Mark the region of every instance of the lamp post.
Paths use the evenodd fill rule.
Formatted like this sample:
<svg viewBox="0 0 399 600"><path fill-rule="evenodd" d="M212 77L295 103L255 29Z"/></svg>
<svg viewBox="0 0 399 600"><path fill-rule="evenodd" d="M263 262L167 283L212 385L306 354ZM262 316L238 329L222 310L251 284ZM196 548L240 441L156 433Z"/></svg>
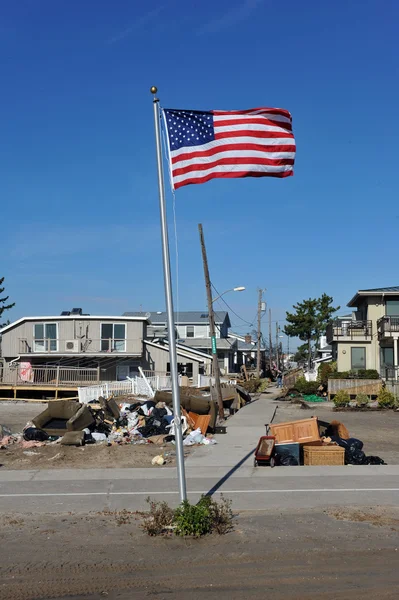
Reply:
<svg viewBox="0 0 399 600"><path fill-rule="evenodd" d="M235 291L239 292L245 290L245 286L240 286L227 290L213 299L211 297L209 288L208 297L208 304L209 320L212 351L213 370L214 372L219 414L220 419L224 419L224 412L222 391L221 386L219 365L217 353L216 332L213 305L215 301L216 301L228 292Z"/></svg>

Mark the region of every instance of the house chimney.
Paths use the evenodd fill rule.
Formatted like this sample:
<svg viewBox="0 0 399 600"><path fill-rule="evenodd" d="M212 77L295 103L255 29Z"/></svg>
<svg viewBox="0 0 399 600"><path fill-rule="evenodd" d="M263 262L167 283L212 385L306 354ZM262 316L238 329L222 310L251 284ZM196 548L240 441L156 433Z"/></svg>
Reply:
<svg viewBox="0 0 399 600"><path fill-rule="evenodd" d="M252 341L252 336L250 334L246 334L248 335L245 335L245 343L250 344Z"/></svg>

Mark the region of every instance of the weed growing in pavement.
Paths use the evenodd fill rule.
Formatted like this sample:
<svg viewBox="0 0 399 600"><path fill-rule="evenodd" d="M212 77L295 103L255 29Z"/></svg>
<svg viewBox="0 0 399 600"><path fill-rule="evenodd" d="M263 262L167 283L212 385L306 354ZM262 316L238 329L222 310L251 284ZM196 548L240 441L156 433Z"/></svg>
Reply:
<svg viewBox="0 0 399 600"><path fill-rule="evenodd" d="M143 520L142 527L147 534L151 536L162 535L173 531L176 535L184 537L188 536L197 538L214 532L221 535L227 533L233 529L233 513L231 507L231 501L226 499L222 496L219 502L208 496L203 496L197 504L193 505L186 501L181 504L178 508L174 510L165 502L155 502L148 498L149 509L148 513L141 513Z"/></svg>

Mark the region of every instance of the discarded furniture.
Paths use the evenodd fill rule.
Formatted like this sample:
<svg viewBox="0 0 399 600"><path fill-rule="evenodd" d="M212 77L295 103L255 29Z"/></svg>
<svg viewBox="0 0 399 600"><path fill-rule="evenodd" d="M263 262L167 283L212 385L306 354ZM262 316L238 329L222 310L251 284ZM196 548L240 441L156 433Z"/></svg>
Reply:
<svg viewBox="0 0 399 600"><path fill-rule="evenodd" d="M212 400L210 395L204 396L198 392L191 392L190 388L180 388L180 405L188 412L192 412L201 415L210 415L210 420L209 427L213 429L215 426L218 413L217 404ZM171 392L165 391L157 391L154 398L154 402L165 402L168 406L172 406L172 396Z"/></svg>
<svg viewBox="0 0 399 600"><path fill-rule="evenodd" d="M295 458L299 466L301 463L301 445L297 442L289 442L287 443L276 443L275 448L276 461L279 465L279 457L282 457L286 455L289 455Z"/></svg>
<svg viewBox="0 0 399 600"><path fill-rule="evenodd" d="M43 430L50 435L54 435L63 436L68 431L74 431L82 429L94 423L94 419L90 411L87 406L82 406L81 404L69 401L51 401L45 410L32 420L33 424L38 428Z"/></svg>
<svg viewBox="0 0 399 600"><path fill-rule="evenodd" d="M271 434L276 437L276 442L279 443L299 442L301 444L312 442L321 442L318 427L317 417L310 417L312 418L276 424L270 424L269 427Z"/></svg>
<svg viewBox="0 0 399 600"><path fill-rule="evenodd" d="M64 434L64 435L61 440L61 445L80 446L84 445L84 432L82 431L69 431Z"/></svg>
<svg viewBox="0 0 399 600"><path fill-rule="evenodd" d="M261 436L255 451L254 466L255 468L259 465L268 465L271 467L275 467L275 459L274 455L275 451L275 436Z"/></svg>
<svg viewBox="0 0 399 600"><path fill-rule="evenodd" d="M307 446L305 445L303 449L304 455L304 465L316 466L317 465L345 465L345 449L335 445L311 446Z"/></svg>

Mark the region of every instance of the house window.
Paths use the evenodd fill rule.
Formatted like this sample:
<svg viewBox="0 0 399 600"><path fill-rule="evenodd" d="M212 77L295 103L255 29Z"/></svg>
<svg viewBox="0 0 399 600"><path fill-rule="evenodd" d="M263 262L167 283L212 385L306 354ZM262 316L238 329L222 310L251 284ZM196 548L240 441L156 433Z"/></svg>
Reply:
<svg viewBox="0 0 399 600"><path fill-rule="evenodd" d="M192 325L188 325L186 328L186 334L187 338L194 338L194 326Z"/></svg>
<svg viewBox="0 0 399 600"><path fill-rule="evenodd" d="M365 369L366 367L366 347L351 347L351 366L352 370Z"/></svg>
<svg viewBox="0 0 399 600"><path fill-rule="evenodd" d="M101 326L101 351L106 352L126 352L126 325L118 323L102 323Z"/></svg>
<svg viewBox="0 0 399 600"><path fill-rule="evenodd" d="M389 316L399 316L399 299L395 300L386 300L386 315Z"/></svg>
<svg viewBox="0 0 399 600"><path fill-rule="evenodd" d="M58 346L57 331L58 327L57 323L38 323L34 325L34 352L57 352Z"/></svg>

